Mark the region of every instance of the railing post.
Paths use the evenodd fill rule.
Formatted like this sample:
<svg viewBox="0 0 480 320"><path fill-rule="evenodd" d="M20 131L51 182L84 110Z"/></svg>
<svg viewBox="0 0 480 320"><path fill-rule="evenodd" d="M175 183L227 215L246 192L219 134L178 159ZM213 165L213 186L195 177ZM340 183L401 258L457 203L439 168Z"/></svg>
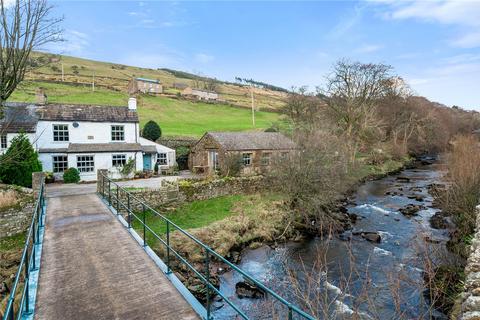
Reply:
<svg viewBox="0 0 480 320"><path fill-rule="evenodd" d="M210 283L210 279L209 256L209 252L207 248L205 248L205 264L206 284L206 306L207 316L207 320L210 320L211 307L210 296L210 289L209 285Z"/></svg>
<svg viewBox="0 0 480 320"><path fill-rule="evenodd" d="M170 224L168 220L166 222L166 232L167 236L166 240L167 246L167 274L169 274L171 273L170 262Z"/></svg>
<svg viewBox="0 0 480 320"><path fill-rule="evenodd" d="M288 309L288 319L291 320L293 319L293 311L291 306L289 304Z"/></svg>
<svg viewBox="0 0 480 320"><path fill-rule="evenodd" d="M146 218L145 215L146 217L145 207L144 203L142 203L142 207L143 215L142 219L143 227L143 234L144 246L145 248L147 244L146 243L146 221L145 223Z"/></svg>
<svg viewBox="0 0 480 320"><path fill-rule="evenodd" d="M119 187L117 184L116 193L116 207L117 215L121 214L119 212Z"/></svg>
<svg viewBox="0 0 480 320"><path fill-rule="evenodd" d="M25 293L25 311L27 311L28 313L29 307L29 262L28 246L29 244L27 240L26 258L24 264L24 269Z"/></svg>
<svg viewBox="0 0 480 320"><path fill-rule="evenodd" d="M111 182L112 181L108 180L108 190L109 196L108 201L110 207L111 205Z"/></svg>
<svg viewBox="0 0 480 320"><path fill-rule="evenodd" d="M128 227L130 230L131 226L131 213L130 198L130 194L131 193L127 192L127 206L128 210L127 208L128 218Z"/></svg>

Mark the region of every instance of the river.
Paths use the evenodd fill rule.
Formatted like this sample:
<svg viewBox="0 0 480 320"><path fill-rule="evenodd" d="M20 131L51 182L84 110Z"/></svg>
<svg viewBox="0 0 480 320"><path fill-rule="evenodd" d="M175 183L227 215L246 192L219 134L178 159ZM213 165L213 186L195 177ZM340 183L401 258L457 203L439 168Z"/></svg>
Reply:
<svg viewBox="0 0 480 320"><path fill-rule="evenodd" d="M356 214L358 218L352 229L340 235L297 242L292 242L277 246L263 246L257 249L244 251L239 267L262 281L282 296L299 304L308 296L318 313L318 318L339 319L351 319L354 315L358 319L407 319L432 318L441 319L446 317L430 306L430 302L424 297L425 287L423 277L427 262L439 253L449 255L444 246L449 237L447 231L430 228L429 218L439 210L432 207L432 198L428 186L439 181L443 173L437 163L405 170L399 174L364 183L350 198L349 213ZM263 299L238 298L235 293L235 284L243 280L241 275L228 271L221 276L220 290L238 304L252 319L272 319L271 311L277 309ZM226 303L216 302L215 316L220 319L235 319L233 310ZM408 218L398 211L409 204L425 206L415 215ZM380 243L368 241L361 235L361 231L376 232L382 237ZM285 314L280 314L278 318L284 318ZM292 279L297 279L297 287Z"/></svg>

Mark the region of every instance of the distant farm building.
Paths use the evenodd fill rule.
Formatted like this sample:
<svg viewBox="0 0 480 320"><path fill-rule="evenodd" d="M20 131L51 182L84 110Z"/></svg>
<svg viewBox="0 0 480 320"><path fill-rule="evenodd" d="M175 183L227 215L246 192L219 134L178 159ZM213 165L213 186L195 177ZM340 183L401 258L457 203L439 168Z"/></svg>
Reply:
<svg viewBox="0 0 480 320"><path fill-rule="evenodd" d="M163 88L159 80L150 79L142 78L135 78L130 81L128 86L128 90L129 94L145 93L158 94L162 93L163 92Z"/></svg>
<svg viewBox="0 0 480 320"><path fill-rule="evenodd" d="M176 83L173 83L172 87L175 89L182 90L186 89L188 86L188 84L179 82L174 82Z"/></svg>
<svg viewBox="0 0 480 320"><path fill-rule="evenodd" d="M185 96L191 96L196 98L199 100L218 100L218 95L216 92L203 90L199 89L195 89L190 87L188 87L183 90L181 94Z"/></svg>

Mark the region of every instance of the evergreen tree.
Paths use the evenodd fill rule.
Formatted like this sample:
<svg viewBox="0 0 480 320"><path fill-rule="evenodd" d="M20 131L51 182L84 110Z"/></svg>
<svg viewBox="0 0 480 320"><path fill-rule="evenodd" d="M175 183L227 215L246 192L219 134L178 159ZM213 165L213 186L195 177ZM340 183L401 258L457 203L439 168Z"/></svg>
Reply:
<svg viewBox="0 0 480 320"><path fill-rule="evenodd" d="M31 187L32 183L32 173L42 171L42 165L38 158L38 153L33 148L27 136L22 133L13 139L10 146L5 153L5 154L0 157L0 177L1 181L7 184L13 184L26 187Z"/></svg>
<svg viewBox="0 0 480 320"><path fill-rule="evenodd" d="M142 136L147 139L153 141L155 141L161 137L162 133L160 126L154 121L150 119L145 125L143 129Z"/></svg>

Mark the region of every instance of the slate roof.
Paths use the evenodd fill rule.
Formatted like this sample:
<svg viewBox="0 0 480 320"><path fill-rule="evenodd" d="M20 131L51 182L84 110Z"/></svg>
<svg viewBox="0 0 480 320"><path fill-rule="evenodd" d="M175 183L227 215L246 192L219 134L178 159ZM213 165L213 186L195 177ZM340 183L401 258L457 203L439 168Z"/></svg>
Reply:
<svg viewBox="0 0 480 320"><path fill-rule="evenodd" d="M286 150L295 149L296 147L295 143L290 139L280 133L274 132L208 132L208 134L224 148L230 151L255 150Z"/></svg>
<svg viewBox="0 0 480 320"><path fill-rule="evenodd" d="M50 148L40 149L38 153L88 153L111 152L133 152L142 151L142 146L138 143L88 143L82 144L74 143L70 143L68 148Z"/></svg>
<svg viewBox="0 0 480 320"><path fill-rule="evenodd" d="M39 120L62 121L81 121L100 122L133 123L138 122L138 115L136 111L129 110L128 107L103 106L54 104L39 105L24 103L7 102L4 108L5 117L0 120L0 133L16 133L20 132L35 133L37 123Z"/></svg>
<svg viewBox="0 0 480 320"><path fill-rule="evenodd" d="M157 150L155 145L142 145L141 148L143 152L148 153L157 153Z"/></svg>
<svg viewBox="0 0 480 320"><path fill-rule="evenodd" d="M0 120L0 131L2 134L7 133L16 133L20 132L31 133L35 132L36 128L37 121L37 117L35 113L35 108L34 106L22 104L14 105L7 104L4 108L4 118Z"/></svg>
<svg viewBox="0 0 480 320"><path fill-rule="evenodd" d="M40 120L65 121L80 121L103 122L138 122L138 115L136 111L129 110L128 107L100 106L86 105L81 105L49 104L44 106L38 106L36 112Z"/></svg>

